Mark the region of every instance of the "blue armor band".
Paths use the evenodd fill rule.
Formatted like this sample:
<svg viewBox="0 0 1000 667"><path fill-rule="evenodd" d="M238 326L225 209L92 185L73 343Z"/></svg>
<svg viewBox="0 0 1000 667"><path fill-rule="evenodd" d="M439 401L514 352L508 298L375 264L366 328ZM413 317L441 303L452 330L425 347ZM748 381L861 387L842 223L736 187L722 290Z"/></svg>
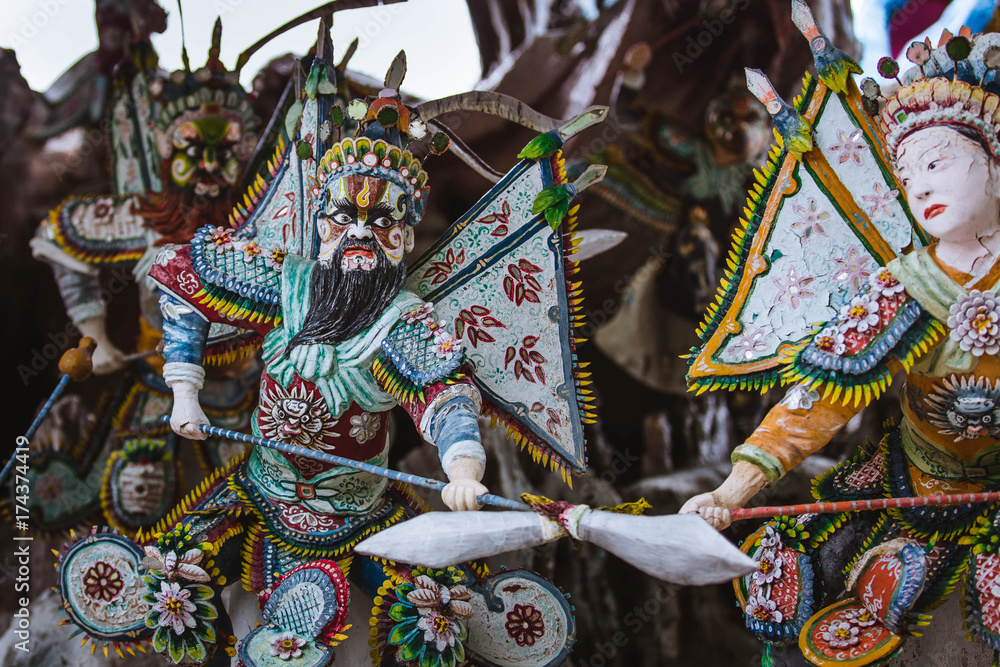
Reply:
<svg viewBox="0 0 1000 667"><path fill-rule="evenodd" d="M163 339L164 343L163 356L167 363L178 363L201 364L210 323L190 306L170 294L164 293L160 298L160 305L163 316Z"/></svg>
<svg viewBox="0 0 1000 667"><path fill-rule="evenodd" d="M767 478L769 486L772 486L785 475L786 471L779 459L753 444L741 444L734 449L731 456L732 464L742 461L749 462L761 470Z"/></svg>
<svg viewBox="0 0 1000 667"><path fill-rule="evenodd" d="M465 396L456 396L438 409L431 422L429 432L431 439L437 444L442 465L446 472L454 459L460 456L476 459L485 465L485 454L480 442L477 411L471 399Z"/></svg>
<svg viewBox="0 0 1000 667"><path fill-rule="evenodd" d="M73 270L54 262L50 262L67 314L75 324L104 315L106 310L105 306L100 297L100 284L97 276L84 274Z"/></svg>

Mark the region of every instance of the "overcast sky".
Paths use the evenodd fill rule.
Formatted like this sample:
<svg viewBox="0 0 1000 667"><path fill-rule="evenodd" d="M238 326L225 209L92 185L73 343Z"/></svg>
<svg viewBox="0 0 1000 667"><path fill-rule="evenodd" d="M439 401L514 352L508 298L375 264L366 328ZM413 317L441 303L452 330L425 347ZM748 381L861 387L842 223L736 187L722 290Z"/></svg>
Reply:
<svg viewBox="0 0 1000 667"><path fill-rule="evenodd" d="M478 52L464 0L410 0L402 4L338 12L334 19L333 38L337 61L353 38L360 37L359 48L351 62L350 68L381 79L398 50L407 51L408 71L403 88L408 92L430 99L472 89L480 74ZM43 91L78 58L97 47L93 0L4 0L0 20L0 46L15 49L23 75L34 90ZM187 46L193 68L205 63L215 17L223 17L222 61L232 68L240 52L284 22L322 4L322 0L184 0L184 10ZM318 23L314 21L287 32L258 51L242 72L242 83L248 88L255 72L272 57L288 52L303 54L315 41ZM180 69L181 33L176 0L160 0L160 4L169 12L167 32L152 38L164 70Z"/></svg>

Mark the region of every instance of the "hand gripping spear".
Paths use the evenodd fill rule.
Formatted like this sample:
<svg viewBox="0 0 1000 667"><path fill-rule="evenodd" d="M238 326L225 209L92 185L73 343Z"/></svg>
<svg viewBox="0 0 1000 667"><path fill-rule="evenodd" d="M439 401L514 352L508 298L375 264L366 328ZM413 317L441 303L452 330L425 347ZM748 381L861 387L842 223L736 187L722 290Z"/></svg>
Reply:
<svg viewBox="0 0 1000 667"><path fill-rule="evenodd" d="M91 337L83 337L77 348L68 350L61 355L58 367L63 375L58 383L24 435L18 438L18 447L0 473L0 489L3 486L19 455L18 450L25 449L46 416L65 389L71 379L78 382L88 378L92 370L92 356L97 344Z"/></svg>
<svg viewBox="0 0 1000 667"><path fill-rule="evenodd" d="M477 496L480 503L517 511L501 512L432 512L404 522L377 534L358 545L357 552L413 564L442 567L556 540L564 536L598 545L652 576L683 585L701 585L723 582L755 571L758 565L696 515L670 516L637 516L591 509L586 506L528 497L529 505L491 494ZM200 430L206 434L253 444L335 465L348 467L439 492L446 486L445 482L400 472L291 444L207 425L199 425Z"/></svg>

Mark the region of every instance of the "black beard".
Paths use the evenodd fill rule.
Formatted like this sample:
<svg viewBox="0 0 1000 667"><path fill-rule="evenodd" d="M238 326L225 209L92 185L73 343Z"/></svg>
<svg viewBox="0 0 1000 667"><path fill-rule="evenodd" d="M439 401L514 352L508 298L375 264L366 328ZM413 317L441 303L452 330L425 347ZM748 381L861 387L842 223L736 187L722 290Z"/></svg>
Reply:
<svg viewBox="0 0 1000 667"><path fill-rule="evenodd" d="M311 277L310 307L301 329L292 339L285 350L286 358L296 346L306 344L336 344L359 334L372 325L385 311L402 289L406 276L405 261L393 266L378 244L372 240L345 240L328 263L321 263L315 268ZM358 269L345 271L340 268L345 248L349 245L369 248L375 252L375 266L369 271Z"/></svg>

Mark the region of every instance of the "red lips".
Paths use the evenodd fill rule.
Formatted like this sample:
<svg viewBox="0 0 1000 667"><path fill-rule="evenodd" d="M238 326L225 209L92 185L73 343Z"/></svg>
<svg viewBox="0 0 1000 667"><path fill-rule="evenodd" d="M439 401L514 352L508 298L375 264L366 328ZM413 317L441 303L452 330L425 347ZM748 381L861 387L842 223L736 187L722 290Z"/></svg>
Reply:
<svg viewBox="0 0 1000 667"><path fill-rule="evenodd" d="M344 251L344 258L348 258L356 256L360 256L371 260L375 255L373 250L367 247L355 246L347 246Z"/></svg>
<svg viewBox="0 0 1000 667"><path fill-rule="evenodd" d="M944 212L947 206L942 204L935 204L926 208L924 214L925 220L929 220Z"/></svg>

